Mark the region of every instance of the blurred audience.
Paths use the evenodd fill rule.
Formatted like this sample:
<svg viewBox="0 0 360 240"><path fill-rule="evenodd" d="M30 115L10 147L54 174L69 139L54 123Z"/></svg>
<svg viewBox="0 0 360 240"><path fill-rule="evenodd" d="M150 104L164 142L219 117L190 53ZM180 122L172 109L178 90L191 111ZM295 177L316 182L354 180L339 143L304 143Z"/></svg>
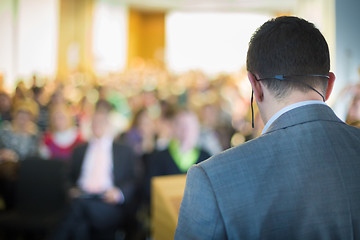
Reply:
<svg viewBox="0 0 360 240"><path fill-rule="evenodd" d="M149 167L155 175L163 175L185 173L190 167L190 166L206 159L211 156L203 149L198 147L198 141L200 134L200 124L195 113L189 110L181 110L174 116L173 127L174 132L173 137L166 150L156 152L152 155L156 158Z"/></svg>
<svg viewBox="0 0 360 240"><path fill-rule="evenodd" d="M81 134L77 127L75 126L74 121L67 106L63 104L54 105L50 111L50 118L49 131L44 133L40 147L40 154L43 158L48 159L56 159L68 161L70 158L74 148L78 145L83 142Z"/></svg>
<svg viewBox="0 0 360 240"><path fill-rule="evenodd" d="M39 110L39 114L37 120L37 124L39 131L44 132L47 130L49 122L48 119L49 118L48 114L48 107L45 102L44 97L44 88L42 87L33 87L32 89L33 97L35 101L38 105Z"/></svg>
<svg viewBox="0 0 360 240"><path fill-rule="evenodd" d="M187 110L180 110L174 117L172 125L173 124L174 135L168 146L165 150L153 152L147 159L146 168L148 177L146 178L145 191L147 200L150 200L150 183L152 177L157 176L176 174L186 173L191 166L209 158L210 154L197 146L200 132L200 125L197 117L194 112Z"/></svg>
<svg viewBox="0 0 360 240"><path fill-rule="evenodd" d="M177 174L185 174L191 165L198 163L210 157L210 154L201 148L198 147L198 142L200 131L200 124L195 113L189 110L177 110L170 107L164 113L159 125L159 129L163 126L165 130L166 144L164 149L154 149L154 151L143 158L143 163L145 170L145 175L141 186L142 192L138 196L141 200L139 204L139 209L138 214L142 232L144 232L145 236L150 236L150 207L151 185L151 181L153 177L158 176Z"/></svg>
<svg viewBox="0 0 360 240"><path fill-rule="evenodd" d="M95 233L113 233L114 228L124 221L135 226L134 217L139 213L138 209L145 203L145 216L138 218L140 225L149 220L150 181L153 176L186 173L189 167L225 149L242 143L258 135L262 131L252 129L249 115L251 87L243 84L247 76L242 72L231 74L222 74L212 79L199 71L191 71L177 75L169 73L164 66L155 62L139 60L130 65L124 72L99 79L93 79L84 74L74 73L66 79L46 80L36 76L31 77L32 85L28 87L25 80L18 83L11 95L2 90L0 94L0 193L10 205L15 200L6 196L7 189L15 190L14 181L4 185L2 179L7 175L12 179L16 179L16 164L10 169L8 163L16 163L25 159L30 156L40 156L46 159L60 159L68 161L71 172L70 176L72 201L71 210L62 228L63 232L58 239L66 239L71 235L75 239ZM101 144L103 160L101 170L106 177L94 177L101 185L95 190L88 186L88 182L95 173L97 143ZM133 231L150 231L149 223L145 229L132 228Z"/></svg>
<svg viewBox="0 0 360 240"><path fill-rule="evenodd" d="M38 109L36 103L30 99L25 99L23 100L18 100L13 108L12 117L12 121L4 121L0 128L0 193L4 200L6 209L8 210L14 207L15 203L18 162L34 156L38 155L38 133L36 125L34 122L38 113Z"/></svg>
<svg viewBox="0 0 360 240"><path fill-rule="evenodd" d="M109 235L114 237L115 231L120 225L126 223L127 208L127 204L131 203L134 191L134 180L133 161L134 155L130 148L118 144L113 142L113 137L109 130L109 109L104 102L100 102L97 106L92 118L92 137L88 143L75 148L71 162L70 175L72 187L70 190L70 195L73 199L68 216L60 229L55 239L98 239Z"/></svg>
<svg viewBox="0 0 360 240"><path fill-rule="evenodd" d="M17 102L25 100L28 97L30 97L28 93L27 89L23 81L20 81L17 85L15 89L15 91L12 99L12 103L14 106L17 105Z"/></svg>
<svg viewBox="0 0 360 240"><path fill-rule="evenodd" d="M58 88L56 88L56 89L52 94L49 102L48 105L50 107L54 105L61 104L67 104L67 102L65 98L65 94L63 90L63 86L62 84L58 84Z"/></svg>
<svg viewBox="0 0 360 240"><path fill-rule="evenodd" d="M127 131L121 136L119 141L123 142L129 146L131 146L136 154L139 156L141 156L147 153L151 153L155 147L155 127L154 122L151 118L147 110L148 109L143 108L136 113L135 114L131 125L129 130Z"/></svg>
<svg viewBox="0 0 360 240"><path fill-rule="evenodd" d="M223 149L219 140L218 135L216 131L218 122L219 122L218 118L220 113L219 114L218 108L214 105L207 104L201 109L200 114L201 123L200 134L198 142L198 146L202 148L206 151L212 155L213 155L222 151Z"/></svg>
<svg viewBox="0 0 360 240"><path fill-rule="evenodd" d="M164 65L154 62L139 59L121 74L113 74L101 79L93 79L80 73L73 74L66 79L49 81L33 76L31 80L33 85L27 88L26 81L20 81L12 92L0 87L0 192L8 208L13 207L16 182L17 164L29 157L38 155L47 159L61 159L69 162L71 173L71 194L73 198L71 210L63 226L64 232L60 239L67 239L71 234L75 239L95 233L111 232L123 222L134 224L135 215L143 214L138 220L141 225L149 221L150 180L153 176L186 173L189 167L227 148L241 144L259 135L263 126L255 104L255 129L251 128L250 99L251 89L246 79L246 72L242 69L237 73L220 75L212 78L199 71L191 71L176 75L168 72ZM346 123L360 128L360 89L358 85L347 88L353 97L347 113ZM105 177L90 177L96 175L98 147L98 142L101 148L103 160L98 168ZM92 178L101 184L95 188L89 187ZM148 222L146 227L132 229L149 232L150 228ZM145 204L145 211L137 210Z"/></svg>
<svg viewBox="0 0 360 240"><path fill-rule="evenodd" d="M75 109L75 116L76 122L79 128L84 139L88 140L91 136L91 121L94 110L94 106L89 100L86 96L83 96L80 101L78 105Z"/></svg>
<svg viewBox="0 0 360 240"><path fill-rule="evenodd" d="M33 100L29 99L22 100L17 100L13 107L12 118L11 122L7 121L3 123L0 129L0 161L14 161L23 160L29 157L38 155L38 149L39 137L37 127L35 123L36 119L38 115L38 106Z"/></svg>
<svg viewBox="0 0 360 240"><path fill-rule="evenodd" d="M165 101L161 101L160 104L161 109L161 113L159 118L156 123L156 140L155 147L157 151L165 150L168 146L170 142L174 135L174 127L172 123L174 116L176 113L176 108L173 103L170 103Z"/></svg>

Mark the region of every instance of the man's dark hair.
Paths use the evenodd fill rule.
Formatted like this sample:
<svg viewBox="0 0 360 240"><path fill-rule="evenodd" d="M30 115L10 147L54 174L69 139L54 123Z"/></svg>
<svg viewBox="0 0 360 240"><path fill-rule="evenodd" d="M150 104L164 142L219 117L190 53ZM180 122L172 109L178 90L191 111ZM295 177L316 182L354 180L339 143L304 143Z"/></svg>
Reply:
<svg viewBox="0 0 360 240"><path fill-rule="evenodd" d="M247 70L254 74L258 74L260 78L273 77L276 75L309 75L313 74L320 75L328 75L330 68L330 62L328 45L325 39L319 30L312 23L297 17L285 16L269 20L260 27L253 35L250 41L247 56ZM262 83L279 98L284 96L291 90L296 89L305 92L311 89L304 84L291 81L286 81L274 79L268 79ZM319 87L322 92L326 93L327 79L318 77L304 77L293 77L292 80L301 81L313 87Z"/></svg>

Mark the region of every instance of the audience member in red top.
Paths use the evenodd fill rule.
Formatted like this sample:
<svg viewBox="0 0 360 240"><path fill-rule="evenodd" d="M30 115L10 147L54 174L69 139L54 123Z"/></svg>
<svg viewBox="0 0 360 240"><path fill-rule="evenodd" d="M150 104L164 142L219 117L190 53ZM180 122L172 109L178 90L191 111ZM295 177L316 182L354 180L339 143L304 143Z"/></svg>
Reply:
<svg viewBox="0 0 360 240"><path fill-rule="evenodd" d="M42 143L40 147L40 152L41 156L45 158L56 159L69 160L71 156L73 150L78 144L83 142L83 140L79 130L74 124L74 122L67 107L63 104L59 104L52 107L50 111L50 131L45 132L43 136Z"/></svg>

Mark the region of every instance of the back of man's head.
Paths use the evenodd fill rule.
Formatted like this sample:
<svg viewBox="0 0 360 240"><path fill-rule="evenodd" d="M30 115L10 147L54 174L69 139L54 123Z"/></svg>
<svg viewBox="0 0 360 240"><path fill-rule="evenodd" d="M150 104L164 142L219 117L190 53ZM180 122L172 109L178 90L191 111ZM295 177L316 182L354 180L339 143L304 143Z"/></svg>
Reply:
<svg viewBox="0 0 360 240"><path fill-rule="evenodd" d="M257 75L261 78L270 78L276 75L287 75L294 76L292 81L285 81L274 79L268 79L262 83L278 98L286 96L290 91L295 89L304 92L310 91L309 86L317 88L325 94L327 83L327 79L322 77L311 77L303 75L329 75L330 65L329 51L327 43L320 31L312 23L300 18L287 16L285 17L280 17L270 20L265 23L255 32L250 41L247 56L247 70L252 73ZM298 77L299 74L304 77Z"/></svg>

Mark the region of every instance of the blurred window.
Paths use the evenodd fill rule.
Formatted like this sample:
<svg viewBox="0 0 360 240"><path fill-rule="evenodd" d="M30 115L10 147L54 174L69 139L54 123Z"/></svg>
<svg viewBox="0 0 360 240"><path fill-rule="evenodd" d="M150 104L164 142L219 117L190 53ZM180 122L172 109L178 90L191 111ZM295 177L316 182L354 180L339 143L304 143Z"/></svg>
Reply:
<svg viewBox="0 0 360 240"><path fill-rule="evenodd" d="M183 72L192 69L199 69L209 74L215 74L221 72L231 72L238 71L241 67L245 66L248 43L253 32L262 24L270 18L270 15L226 12L221 13L203 12L199 13L193 12L169 12L166 17L166 57L170 70L177 72Z"/></svg>
<svg viewBox="0 0 360 240"><path fill-rule="evenodd" d="M116 3L116 1L97 1L94 12L93 44L94 64L94 68L97 74L104 74L110 72L117 72L124 69L126 64L127 50L127 39L128 23L127 18L128 16L126 8Z"/></svg>

